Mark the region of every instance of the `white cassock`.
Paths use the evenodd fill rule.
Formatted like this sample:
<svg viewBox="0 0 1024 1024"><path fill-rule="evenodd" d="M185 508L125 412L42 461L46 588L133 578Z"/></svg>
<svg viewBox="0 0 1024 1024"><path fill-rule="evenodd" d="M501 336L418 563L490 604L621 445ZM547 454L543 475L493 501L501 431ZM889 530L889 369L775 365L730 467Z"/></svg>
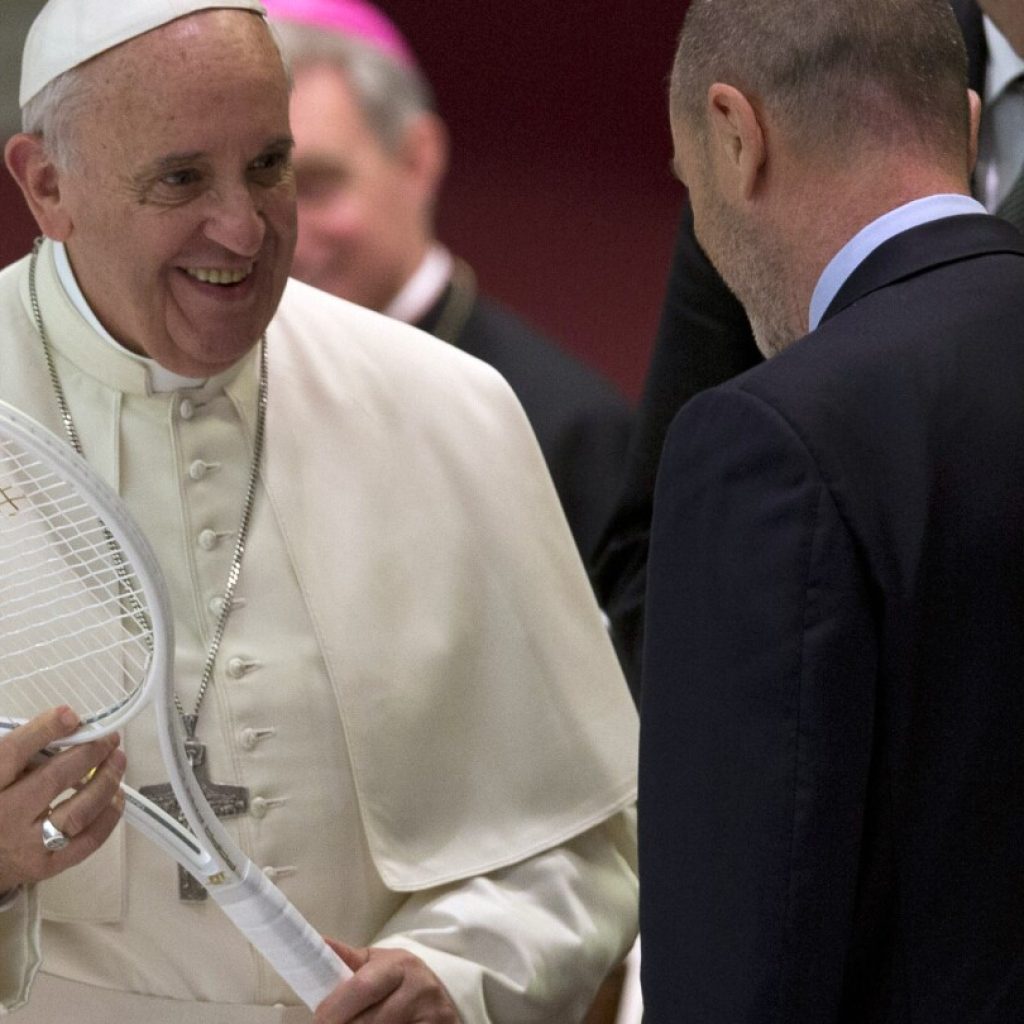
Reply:
<svg viewBox="0 0 1024 1024"><path fill-rule="evenodd" d="M635 788L636 717L540 454L514 397L494 370L412 329L291 281L267 336L270 396L263 468L237 596L197 728L215 782L249 787L250 814L224 823L318 930L357 945L401 946L421 956L440 975L467 1022L578 1020L601 978L628 949L636 931ZM291 1022L310 1016L211 903L180 903L175 866L123 825L97 855L57 878L30 889L0 916L0 1002L27 1024L47 1020L61 1005L77 1021ZM60 377L89 462L119 491L157 551L175 607L177 689L187 710L194 702L242 507L255 418L258 354L196 388L153 394L146 365L101 339L63 290L49 242L39 255L38 290ZM59 414L30 310L26 259L0 273L0 396L61 434ZM128 782L137 787L165 780L150 713L127 728Z"/></svg>

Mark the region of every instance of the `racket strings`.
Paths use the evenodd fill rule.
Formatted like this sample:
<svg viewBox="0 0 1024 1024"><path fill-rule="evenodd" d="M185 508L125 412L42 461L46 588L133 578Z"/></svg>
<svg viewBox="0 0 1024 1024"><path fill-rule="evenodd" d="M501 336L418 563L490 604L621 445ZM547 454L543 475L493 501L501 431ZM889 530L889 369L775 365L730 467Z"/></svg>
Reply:
<svg viewBox="0 0 1024 1024"><path fill-rule="evenodd" d="M72 703L87 722L115 713L143 683L150 663L152 636L143 593L114 537L75 487L11 439L0 440L0 686L4 691L5 713L26 718L57 704Z"/></svg>

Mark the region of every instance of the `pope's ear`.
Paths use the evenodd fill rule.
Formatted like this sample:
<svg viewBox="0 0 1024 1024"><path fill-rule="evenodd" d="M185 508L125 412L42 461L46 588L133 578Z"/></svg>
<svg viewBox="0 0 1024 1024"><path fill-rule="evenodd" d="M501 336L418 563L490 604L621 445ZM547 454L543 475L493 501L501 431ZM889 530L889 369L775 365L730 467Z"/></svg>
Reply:
<svg viewBox="0 0 1024 1024"><path fill-rule="evenodd" d="M42 233L56 241L65 241L71 233L71 220L62 200L60 184L61 173L47 152L39 135L20 133L8 139L4 153L7 167L19 186L32 213Z"/></svg>

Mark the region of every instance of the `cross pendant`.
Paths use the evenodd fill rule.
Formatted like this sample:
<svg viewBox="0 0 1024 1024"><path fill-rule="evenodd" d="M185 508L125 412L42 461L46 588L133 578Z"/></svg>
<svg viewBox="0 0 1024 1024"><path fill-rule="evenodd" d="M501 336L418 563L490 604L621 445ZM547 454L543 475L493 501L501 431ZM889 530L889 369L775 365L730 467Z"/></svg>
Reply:
<svg viewBox="0 0 1024 1024"><path fill-rule="evenodd" d="M194 739L194 716L184 716L187 737L184 744L187 758L202 792L217 818L228 818L247 813L249 805L249 792L246 787L216 784L209 780L205 746ZM187 823L169 783L140 787L140 793L187 827ZM187 870L178 865L179 899L188 902L200 902L208 898L206 890Z"/></svg>

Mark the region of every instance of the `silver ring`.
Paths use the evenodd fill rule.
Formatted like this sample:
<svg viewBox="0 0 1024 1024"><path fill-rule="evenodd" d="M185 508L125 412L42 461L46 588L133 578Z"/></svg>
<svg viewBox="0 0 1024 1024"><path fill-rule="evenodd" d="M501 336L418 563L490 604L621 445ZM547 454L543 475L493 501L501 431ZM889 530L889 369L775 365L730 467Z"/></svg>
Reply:
<svg viewBox="0 0 1024 1024"><path fill-rule="evenodd" d="M41 824L43 844L46 850L53 852L58 851L66 847L70 840L60 829L55 826L49 817L45 817Z"/></svg>

